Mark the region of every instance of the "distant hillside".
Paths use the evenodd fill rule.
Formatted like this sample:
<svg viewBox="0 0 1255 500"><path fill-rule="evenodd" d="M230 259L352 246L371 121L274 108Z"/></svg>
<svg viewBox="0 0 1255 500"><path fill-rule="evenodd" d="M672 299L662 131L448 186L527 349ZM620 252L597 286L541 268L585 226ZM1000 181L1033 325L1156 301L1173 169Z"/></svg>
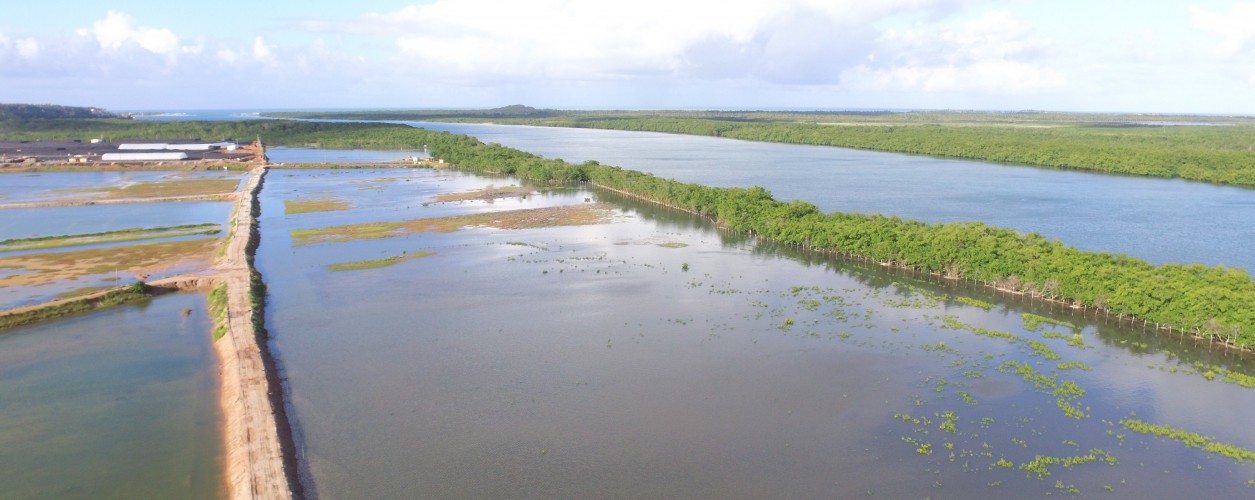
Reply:
<svg viewBox="0 0 1255 500"><path fill-rule="evenodd" d="M93 107L78 107L42 104L0 104L0 119L62 119L85 118L122 118L126 116Z"/></svg>
<svg viewBox="0 0 1255 500"><path fill-rule="evenodd" d="M540 109L518 104L495 108L478 110L390 110L356 111L300 112L275 112L263 113L268 117L314 119L377 120L440 120L469 117L477 119L512 118L546 118L560 116L563 112L550 109Z"/></svg>

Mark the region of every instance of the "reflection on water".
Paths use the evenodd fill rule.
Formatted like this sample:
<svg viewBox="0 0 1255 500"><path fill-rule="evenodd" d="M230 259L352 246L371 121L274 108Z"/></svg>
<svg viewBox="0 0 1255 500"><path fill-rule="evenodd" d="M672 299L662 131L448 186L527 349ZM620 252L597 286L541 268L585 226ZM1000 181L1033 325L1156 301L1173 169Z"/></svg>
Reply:
<svg viewBox="0 0 1255 500"><path fill-rule="evenodd" d="M84 197L93 193L84 191L114 187L122 187L144 182L193 180L242 179L242 172L204 171L111 171L51 172L25 173L0 173L0 203L46 202Z"/></svg>
<svg viewBox="0 0 1255 500"><path fill-rule="evenodd" d="M508 184L509 180L423 170L274 171L262 194L262 241L258 261L269 286L268 327L287 375L302 454L317 494L327 497L850 497L854 496L999 498L1112 488L1125 497L1233 497L1246 494L1252 466L1125 430L1114 423L1129 416L1184 428L1239 446L1255 447L1242 417L1255 409L1249 390L1177 369L1197 361L1238 368L1243 362L1060 309L985 290L799 252L719 232L704 220L599 192L565 190L494 202L431 203L434 194ZM293 247L290 229L579 203L587 199L613 203L621 209L611 224L511 231L475 228L386 239ZM1074 401L1089 418L1066 418L1053 395L1005 369L1011 361L1085 389ZM1119 461L1052 468L1048 479L995 463L1028 464L1035 456L1078 457L1099 447ZM348 198L354 208L339 213L283 215L282 200L305 196ZM329 264L390 257L417 250L436 254L379 269L329 273ZM958 323L1007 332L1020 340L1012 342L946 326ZM1076 325L1028 328L1023 313L1033 313ZM1061 368L1028 340L1085 367ZM956 295L990 302L990 310L956 301ZM376 181L387 194L357 188ZM944 430L945 415L953 415L956 432Z"/></svg>
<svg viewBox="0 0 1255 500"><path fill-rule="evenodd" d="M430 153L424 150L374 150L352 149L327 149L272 146L266 148L266 153L269 160L274 163L323 163L346 162L364 162L368 163L391 162L406 160L413 158L430 158Z"/></svg>
<svg viewBox="0 0 1255 500"><path fill-rule="evenodd" d="M0 334L0 498L218 498L222 496L221 449L217 428L221 417L217 402L216 365L209 341L209 323L203 294L164 296L148 304L116 308Z"/></svg>

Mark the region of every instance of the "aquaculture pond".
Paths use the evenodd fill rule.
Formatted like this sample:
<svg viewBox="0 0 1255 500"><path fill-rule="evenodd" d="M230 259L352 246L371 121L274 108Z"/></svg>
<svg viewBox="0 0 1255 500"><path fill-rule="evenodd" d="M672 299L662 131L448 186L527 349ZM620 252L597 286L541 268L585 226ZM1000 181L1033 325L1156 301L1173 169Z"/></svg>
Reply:
<svg viewBox="0 0 1255 500"><path fill-rule="evenodd" d="M262 193L261 242L257 262L268 284L267 325L286 378L305 483L319 497L629 498L932 497L995 498L1074 494L1138 497L1248 497L1255 477L1255 441L1246 419L1255 409L1249 362L1216 346L1148 332L1079 311L969 285L764 244L718 230L700 218L600 191L563 188L518 189L519 181L430 170L271 170Z"/></svg>
<svg viewBox="0 0 1255 500"><path fill-rule="evenodd" d="M206 268L211 261L232 211L231 201L185 201L106 204L82 203L84 197L113 196L131 189L146 195L203 191L231 192L242 178L239 172L146 171L142 172L54 172L3 174L0 204L0 309L29 305L142 280L153 280ZM4 206L11 199L18 203L55 203L51 206ZM189 189L186 184L179 181L194 181Z"/></svg>
<svg viewBox="0 0 1255 500"><path fill-rule="evenodd" d="M752 142L720 138L641 132L480 124L402 122L423 128L464 134L552 158L578 163L590 160L708 186L765 187L781 200L803 200L828 211L878 213L931 222L975 221L1044 235L1082 249L1127 254L1158 264L1173 262L1229 265L1255 271L1255 253L1249 248L1255 239L1255 190L1178 180L1119 176L829 147Z"/></svg>
<svg viewBox="0 0 1255 500"><path fill-rule="evenodd" d="M47 172L6 173L0 175L0 204L29 203L68 201L88 197L103 189L121 188L138 184L187 180L243 180L243 173L236 171L178 171L125 170L119 171Z"/></svg>
<svg viewBox="0 0 1255 500"><path fill-rule="evenodd" d="M323 163L346 162L362 162L373 163L401 161L413 158L430 158L429 152L422 150L376 150L354 149L326 149L272 146L266 148L266 153L269 160L274 163Z"/></svg>
<svg viewBox="0 0 1255 500"><path fill-rule="evenodd" d="M123 306L35 326L0 332L0 498L221 498L224 493L222 472L215 356L211 349L205 297L197 293L163 296L145 304Z"/></svg>

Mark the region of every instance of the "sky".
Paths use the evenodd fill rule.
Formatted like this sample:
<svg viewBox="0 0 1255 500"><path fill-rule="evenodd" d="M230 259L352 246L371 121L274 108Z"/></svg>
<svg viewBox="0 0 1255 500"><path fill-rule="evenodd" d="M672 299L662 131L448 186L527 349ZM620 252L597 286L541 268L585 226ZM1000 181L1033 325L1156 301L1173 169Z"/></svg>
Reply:
<svg viewBox="0 0 1255 500"><path fill-rule="evenodd" d="M517 104L560 109L914 109L1037 110L1113 112L1255 114L1255 1L1207 0L491 0L362 1L226 0L193 3L147 0L27 1L0 14L0 102L96 106L118 111L174 109L479 108Z"/></svg>

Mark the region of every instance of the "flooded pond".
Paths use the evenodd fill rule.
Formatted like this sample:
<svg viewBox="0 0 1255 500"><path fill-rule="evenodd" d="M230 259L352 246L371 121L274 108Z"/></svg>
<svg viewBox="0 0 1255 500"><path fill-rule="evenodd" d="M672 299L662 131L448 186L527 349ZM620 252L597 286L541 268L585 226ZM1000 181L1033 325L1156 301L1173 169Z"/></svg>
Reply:
<svg viewBox="0 0 1255 500"><path fill-rule="evenodd" d="M124 306L59 321L0 333L0 498L221 498L224 493L219 428L221 418L216 385L217 364L209 342L210 325L203 294L162 296L147 304Z"/></svg>
<svg viewBox="0 0 1255 500"><path fill-rule="evenodd" d="M185 202L117 204L111 205L84 205L59 207L13 208L0 209L0 240L113 231L141 227L163 227L207 223L226 224L232 208L231 202L211 202L189 201Z"/></svg>
<svg viewBox="0 0 1255 500"><path fill-rule="evenodd" d="M429 152L424 150L375 150L353 149L327 149L272 146L266 148L266 155L272 163L324 163L347 162L361 162L374 163L399 161L414 158L430 158Z"/></svg>
<svg viewBox="0 0 1255 500"><path fill-rule="evenodd" d="M86 191L106 188L119 188L144 183L184 180L216 180L243 179L243 172L203 171L83 171L81 172L51 172L5 173L0 176L0 204L40 202L52 202L84 197Z"/></svg>
<svg viewBox="0 0 1255 500"><path fill-rule="evenodd" d="M978 288L777 247L718 231L705 220L598 191L557 189L484 200L436 203L435 195L519 184L517 180L426 170L271 171L262 194L262 240L257 262L269 286L268 325L288 382L306 483L321 497L717 497L929 497L998 498L1115 491L1119 497L1248 496L1255 465L1140 432L1152 424L1197 433L1234 447L1255 448L1245 417L1255 411L1254 390L1239 385L1251 364L1211 347L1127 328L1091 315ZM319 199L334 211L284 213L290 201ZM606 212L604 219L565 221L555 208ZM550 223L509 225L539 213ZM318 242L307 234L340 234L338 242ZM485 221L459 229L446 221Z"/></svg>

